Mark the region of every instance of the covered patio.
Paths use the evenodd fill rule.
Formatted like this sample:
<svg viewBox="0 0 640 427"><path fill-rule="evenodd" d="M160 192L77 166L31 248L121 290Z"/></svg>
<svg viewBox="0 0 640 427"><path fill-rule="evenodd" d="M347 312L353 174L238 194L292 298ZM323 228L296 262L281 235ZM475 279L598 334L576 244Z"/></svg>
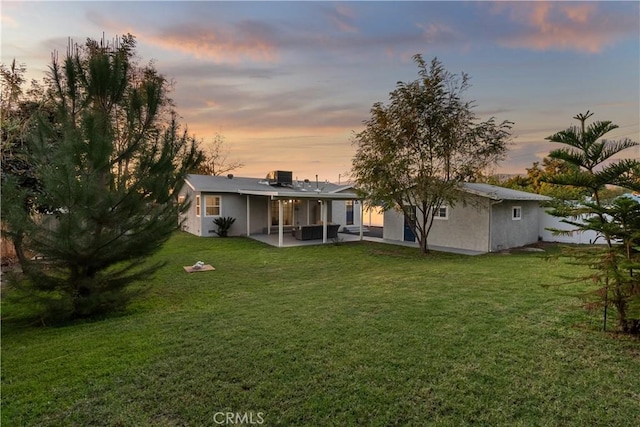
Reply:
<svg viewBox="0 0 640 427"><path fill-rule="evenodd" d="M284 189L279 189L275 191L254 191L240 190L239 193L246 196L247 237L251 237L279 247L309 245L334 242L336 238L329 237L328 226L328 219L329 203L336 200L344 201L358 199L354 193L326 193L314 192L306 193ZM306 218L298 218L299 222L294 227L304 227L312 224L309 219L309 203L317 201L320 205L320 221L322 239L299 240L294 237L289 228L285 228L284 213L284 207L287 202L291 204L294 200L307 203ZM277 214L277 232L273 234L271 230L272 218L271 210L267 210L267 234L251 234L251 201L250 196L266 196L270 201L277 202L278 209ZM350 240L362 240L362 226L360 223L360 232L358 236L341 234L337 237L346 236ZM362 202L358 205L362 208Z"/></svg>

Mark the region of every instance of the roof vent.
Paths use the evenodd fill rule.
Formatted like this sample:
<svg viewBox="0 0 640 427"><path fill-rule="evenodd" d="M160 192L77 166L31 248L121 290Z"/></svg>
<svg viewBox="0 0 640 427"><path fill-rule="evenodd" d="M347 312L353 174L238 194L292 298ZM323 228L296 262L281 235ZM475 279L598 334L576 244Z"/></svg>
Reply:
<svg viewBox="0 0 640 427"><path fill-rule="evenodd" d="M270 185L279 186L286 186L290 187L293 185L292 172L290 171L273 171L268 174L266 178Z"/></svg>
<svg viewBox="0 0 640 427"><path fill-rule="evenodd" d="M229 179L233 179L234 177L234 175L232 174L228 174L227 177Z"/></svg>

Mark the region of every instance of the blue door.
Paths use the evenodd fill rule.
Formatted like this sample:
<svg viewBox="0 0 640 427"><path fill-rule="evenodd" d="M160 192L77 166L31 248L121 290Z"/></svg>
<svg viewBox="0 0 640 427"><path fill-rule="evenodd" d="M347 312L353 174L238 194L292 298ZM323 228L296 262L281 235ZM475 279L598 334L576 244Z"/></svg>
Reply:
<svg viewBox="0 0 640 427"><path fill-rule="evenodd" d="M409 206L408 211L409 221L406 216L404 219L404 236L403 240L406 241L415 242L415 235L413 231L409 222L410 221L415 221L416 217L416 211L415 206Z"/></svg>

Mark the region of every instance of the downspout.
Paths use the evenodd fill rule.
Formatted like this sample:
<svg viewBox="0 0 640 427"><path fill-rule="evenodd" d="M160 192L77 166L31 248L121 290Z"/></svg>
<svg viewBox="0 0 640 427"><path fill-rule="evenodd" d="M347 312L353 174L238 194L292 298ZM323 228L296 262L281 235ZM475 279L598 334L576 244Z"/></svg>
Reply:
<svg viewBox="0 0 640 427"><path fill-rule="evenodd" d="M364 205L363 200L361 200L359 201L360 207L360 220L359 233L360 241L364 240L363 239L363 231L364 211Z"/></svg>

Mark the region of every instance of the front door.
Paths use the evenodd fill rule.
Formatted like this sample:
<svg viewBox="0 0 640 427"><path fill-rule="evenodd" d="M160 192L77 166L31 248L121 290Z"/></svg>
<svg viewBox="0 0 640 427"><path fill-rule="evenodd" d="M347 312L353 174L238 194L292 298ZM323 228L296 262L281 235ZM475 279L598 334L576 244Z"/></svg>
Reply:
<svg viewBox="0 0 640 427"><path fill-rule="evenodd" d="M415 242L415 235L412 229L409 221L413 221L415 221L416 217L416 210L415 206L408 206L408 212L409 220L406 216L404 219L404 236L403 240L406 241Z"/></svg>

